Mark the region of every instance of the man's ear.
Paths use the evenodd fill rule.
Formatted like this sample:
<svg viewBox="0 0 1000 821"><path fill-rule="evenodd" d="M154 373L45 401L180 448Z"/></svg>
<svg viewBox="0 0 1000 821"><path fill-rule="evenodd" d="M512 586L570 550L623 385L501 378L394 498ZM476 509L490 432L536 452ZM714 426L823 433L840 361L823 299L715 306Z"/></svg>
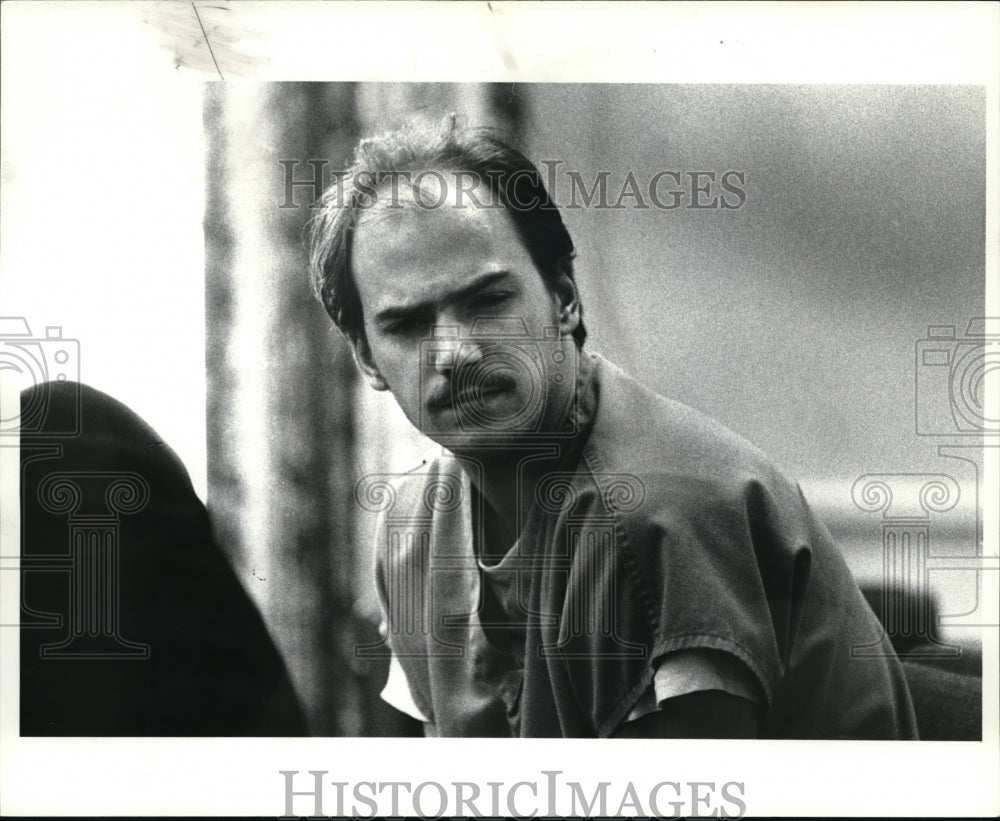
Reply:
<svg viewBox="0 0 1000 821"><path fill-rule="evenodd" d="M560 335L572 335L581 322L582 308L577 287L575 282L571 275L570 262L567 260L560 264L560 273L553 289L558 315Z"/></svg>
<svg viewBox="0 0 1000 821"><path fill-rule="evenodd" d="M378 391L384 391L390 389L374 362L366 337L362 334L349 337L348 339L355 362L370 387Z"/></svg>

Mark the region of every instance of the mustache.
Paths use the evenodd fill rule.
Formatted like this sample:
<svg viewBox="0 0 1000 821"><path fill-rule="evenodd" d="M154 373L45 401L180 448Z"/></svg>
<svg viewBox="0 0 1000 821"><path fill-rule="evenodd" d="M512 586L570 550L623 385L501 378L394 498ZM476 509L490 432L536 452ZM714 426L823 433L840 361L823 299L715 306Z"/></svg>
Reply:
<svg viewBox="0 0 1000 821"><path fill-rule="evenodd" d="M453 407L457 398L465 400L475 398L489 392L513 390L517 384L511 373L500 370L482 370L472 366L469 370L456 372L440 386L429 394L426 403L429 410L438 411Z"/></svg>

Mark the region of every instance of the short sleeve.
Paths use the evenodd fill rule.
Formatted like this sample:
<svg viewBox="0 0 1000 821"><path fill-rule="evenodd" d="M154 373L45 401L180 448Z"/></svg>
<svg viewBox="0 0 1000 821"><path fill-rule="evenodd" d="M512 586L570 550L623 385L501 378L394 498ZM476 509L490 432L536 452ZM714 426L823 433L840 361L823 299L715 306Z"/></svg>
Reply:
<svg viewBox="0 0 1000 821"><path fill-rule="evenodd" d="M709 649L696 648L677 651L664 656L656 669L653 681L643 693L625 721L633 721L655 711L668 699L703 691L720 691L758 703L760 699L759 686L746 666L736 657L728 653Z"/></svg>

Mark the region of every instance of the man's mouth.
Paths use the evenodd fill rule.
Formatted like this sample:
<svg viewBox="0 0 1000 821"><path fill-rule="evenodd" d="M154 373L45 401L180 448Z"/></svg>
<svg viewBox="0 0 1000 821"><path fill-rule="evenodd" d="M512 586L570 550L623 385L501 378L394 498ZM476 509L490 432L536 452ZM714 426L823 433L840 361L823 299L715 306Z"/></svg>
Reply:
<svg viewBox="0 0 1000 821"><path fill-rule="evenodd" d="M494 396L507 392L508 388L501 386L486 386L488 387L478 388L474 390L464 391L454 395L454 402L464 404L477 404Z"/></svg>
<svg viewBox="0 0 1000 821"><path fill-rule="evenodd" d="M433 412L440 412L460 405L467 406L478 406L495 397L509 392L514 386L506 380L493 382L454 392L449 391L439 396L433 397L428 403L428 408Z"/></svg>

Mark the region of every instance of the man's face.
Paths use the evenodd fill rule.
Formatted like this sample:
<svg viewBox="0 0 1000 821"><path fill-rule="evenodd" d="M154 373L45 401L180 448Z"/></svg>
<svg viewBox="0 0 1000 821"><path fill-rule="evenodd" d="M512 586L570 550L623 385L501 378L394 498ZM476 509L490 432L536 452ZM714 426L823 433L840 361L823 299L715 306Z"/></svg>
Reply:
<svg viewBox="0 0 1000 821"><path fill-rule="evenodd" d="M564 423L575 384L576 349L571 336L580 319L573 283L566 277L564 294L550 292L520 239L506 209L473 206L467 195L459 206L453 198L434 209L401 194L395 208L378 205L361 213L354 237L352 259L355 282L363 308L366 339L355 343L355 358L373 388L391 391L410 421L424 433L458 452L476 450L476 445L545 434ZM434 192L423 199L434 203L440 198ZM490 197L473 191L482 203Z"/></svg>

